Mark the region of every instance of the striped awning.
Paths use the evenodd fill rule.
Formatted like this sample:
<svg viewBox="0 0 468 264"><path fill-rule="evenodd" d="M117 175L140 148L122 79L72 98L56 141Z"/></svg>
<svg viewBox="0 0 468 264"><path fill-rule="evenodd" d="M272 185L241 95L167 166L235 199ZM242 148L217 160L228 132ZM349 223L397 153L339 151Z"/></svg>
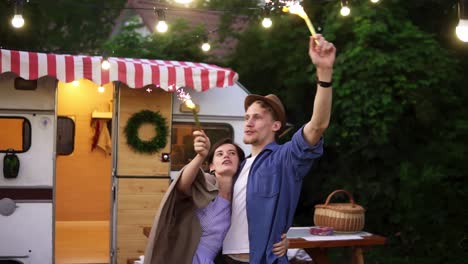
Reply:
<svg viewBox="0 0 468 264"><path fill-rule="evenodd" d="M123 58L109 57L110 69L105 70L100 67L104 57L98 56L64 55L0 49L0 73L12 72L25 79L32 80L45 76L52 76L63 82L71 82L75 80L88 79L99 85L115 81L120 81L132 88L140 88L152 84L167 91L172 91L180 87L189 87L201 92L214 88L221 88L233 85L238 78L238 74L230 69L210 64L178 61Z"/></svg>

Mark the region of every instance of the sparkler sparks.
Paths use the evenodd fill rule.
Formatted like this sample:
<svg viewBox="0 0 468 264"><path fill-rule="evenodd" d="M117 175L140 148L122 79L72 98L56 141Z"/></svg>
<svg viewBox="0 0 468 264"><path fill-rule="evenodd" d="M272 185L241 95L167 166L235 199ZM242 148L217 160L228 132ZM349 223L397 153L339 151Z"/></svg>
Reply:
<svg viewBox="0 0 468 264"><path fill-rule="evenodd" d="M316 32L308 16L301 5L300 6L300 1L279 1L284 4L283 11L284 12L288 12L292 14L295 14L304 19L309 30L311 34L311 35L315 37L316 33ZM319 44L317 40L315 40L317 44Z"/></svg>
<svg viewBox="0 0 468 264"><path fill-rule="evenodd" d="M177 98L183 103L190 109L191 109L194 117L195 125L195 126L197 130L201 130L200 122L199 121L195 103L192 100L190 94L186 93L183 89L184 88L179 88L176 90L177 94Z"/></svg>

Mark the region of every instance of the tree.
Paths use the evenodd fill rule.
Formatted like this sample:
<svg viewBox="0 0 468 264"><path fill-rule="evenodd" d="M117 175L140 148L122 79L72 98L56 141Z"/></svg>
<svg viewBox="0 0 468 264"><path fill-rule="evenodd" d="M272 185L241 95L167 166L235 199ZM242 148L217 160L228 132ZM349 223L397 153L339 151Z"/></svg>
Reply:
<svg viewBox="0 0 468 264"><path fill-rule="evenodd" d="M457 213L457 206L462 206L460 199L465 200L467 195L463 177L466 166L462 161L467 154L460 146L462 138L467 136L466 112L461 105L467 94L460 89L464 79L460 74L460 63L453 54L442 46L434 35L422 31L404 16L405 12L396 5L382 5L377 8L364 4L354 10L360 15L344 21L330 15L327 19L325 32L341 49L334 77L336 86L333 122L328 135L337 156L333 163L337 165L333 172L336 177L329 177L328 186L345 186L358 194L366 194L360 199L368 205L369 227L386 233L400 255L401 262L411 257L414 263L425 259L425 263L460 262L467 254L456 244L464 238L458 231L447 230L436 232L441 226L452 226L453 230L465 229L466 225L462 220L466 215ZM429 240L438 241L430 244L423 243Z"/></svg>
<svg viewBox="0 0 468 264"><path fill-rule="evenodd" d="M23 28L17 29L13 28L10 21L13 16L14 8L13 1L0 1L0 46L6 48L23 50L42 51L69 53L91 53L98 50L100 46L109 36L115 19L124 5L126 0L91 1L93 0L80 1L64 0L57 1L47 0L24 2L23 15L25 20L25 24Z"/></svg>
<svg viewBox="0 0 468 264"><path fill-rule="evenodd" d="M321 6L309 15L317 28L323 28L323 34L337 46L338 52L334 77L334 98L332 122L325 135L326 153L304 183L301 200L297 211L296 224L311 225L314 204L324 203L324 199L333 189L345 188L355 194L356 200L367 208L365 229L388 236L390 247L379 251L371 259L378 263L461 263L468 257L462 246L467 236L460 230L467 230L467 210L460 210L468 197L467 180L464 176L467 169L464 140L468 134L467 110L463 106L467 96L461 61L456 58L459 54L438 33L443 26L434 27L434 21L424 24L417 14L418 1L386 1L375 7L367 1L353 2L352 15L348 18L338 17L339 1ZM271 93L279 94L296 124L304 123L310 116L314 89L314 70L307 55L307 31L303 22L299 18L282 16L274 20L274 27L268 33L254 25L240 36L239 44L230 64L239 72L241 82L253 92L262 94ZM441 18L446 7L432 13Z"/></svg>
<svg viewBox="0 0 468 264"><path fill-rule="evenodd" d="M135 20L130 21L122 30L119 34L110 39L104 44L103 49L114 56L143 58L150 59L158 59L190 61L206 61L210 59L207 56L200 48L202 41L200 37L205 35L205 30L203 26L190 27L186 21L182 19L178 19L171 26L171 31L164 34L155 33L145 37L140 35L135 29L143 26Z"/></svg>

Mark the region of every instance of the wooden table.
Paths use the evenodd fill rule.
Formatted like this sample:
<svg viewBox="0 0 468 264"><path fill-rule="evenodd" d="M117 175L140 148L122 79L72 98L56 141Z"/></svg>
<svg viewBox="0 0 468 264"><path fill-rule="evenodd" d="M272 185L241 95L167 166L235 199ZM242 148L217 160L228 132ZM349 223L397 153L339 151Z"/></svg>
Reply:
<svg viewBox="0 0 468 264"><path fill-rule="evenodd" d="M350 239L334 239L330 236L330 240L318 240L310 241L303 238L289 238L289 248L303 248L311 257L315 264L330 264L331 262L328 257L327 250L331 248L348 247L352 249L352 264L364 264L363 250L369 247L379 245L384 245L386 242L386 238L382 236L367 233L360 238L356 238L356 235L350 235ZM148 237L152 228L144 226L143 231L144 235ZM288 231L288 237L291 235ZM306 226L303 230L307 230ZM307 236L307 233L303 234Z"/></svg>
<svg viewBox="0 0 468 264"><path fill-rule="evenodd" d="M350 247L352 251L351 256L352 260L351 263L356 264L364 264L363 249L373 246L380 245L384 245L386 241L385 237L364 232L362 233L354 234L350 234L348 240L347 235L338 235L334 240L334 236L326 237L314 236L318 239L309 241L303 238L289 238L289 248L301 248L306 251L316 264L330 264L331 262L328 256L327 252L329 248ZM304 227L304 236L308 236L310 240L315 238L307 234L308 227ZM290 231L287 237L291 237ZM328 240L320 240L322 239L330 239Z"/></svg>

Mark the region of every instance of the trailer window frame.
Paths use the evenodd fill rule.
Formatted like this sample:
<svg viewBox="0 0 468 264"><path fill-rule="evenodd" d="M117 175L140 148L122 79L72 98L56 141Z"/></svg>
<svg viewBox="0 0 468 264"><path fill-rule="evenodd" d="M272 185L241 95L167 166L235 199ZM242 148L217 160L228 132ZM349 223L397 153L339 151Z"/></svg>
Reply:
<svg viewBox="0 0 468 264"><path fill-rule="evenodd" d="M23 121L21 132L22 141L21 144L22 148L23 149L19 150L14 149L14 153L24 153L30 150L30 149L32 145L32 128L30 120L26 117L22 116L0 116L0 119L22 119ZM9 152L8 149L0 149L0 153L5 153Z"/></svg>
<svg viewBox="0 0 468 264"><path fill-rule="evenodd" d="M57 116L57 120L56 151L56 155L67 156L73 154L75 147L76 124L74 118L67 116ZM70 121L71 126L69 129L63 121ZM70 131L70 133L62 133L65 132ZM62 140L65 136L66 140ZM71 144L70 146L66 144ZM66 151L64 150L66 146Z"/></svg>
<svg viewBox="0 0 468 264"><path fill-rule="evenodd" d="M171 158L171 171L178 171L183 168L186 164L190 162L193 157L195 156L195 152L193 150L193 137L191 133L195 128L195 123L191 122L173 121L171 131L171 150L170 154ZM202 122L201 126L210 138L211 143L212 145L217 141L223 138L230 138L234 141L234 129L232 125L228 123L222 122ZM228 133L224 136L212 134L216 127L221 128L219 129ZM182 128L183 125L185 131L181 135L181 132L176 130ZM207 170L207 165L205 162L203 165L203 169ZM186 132L190 131L190 133Z"/></svg>

